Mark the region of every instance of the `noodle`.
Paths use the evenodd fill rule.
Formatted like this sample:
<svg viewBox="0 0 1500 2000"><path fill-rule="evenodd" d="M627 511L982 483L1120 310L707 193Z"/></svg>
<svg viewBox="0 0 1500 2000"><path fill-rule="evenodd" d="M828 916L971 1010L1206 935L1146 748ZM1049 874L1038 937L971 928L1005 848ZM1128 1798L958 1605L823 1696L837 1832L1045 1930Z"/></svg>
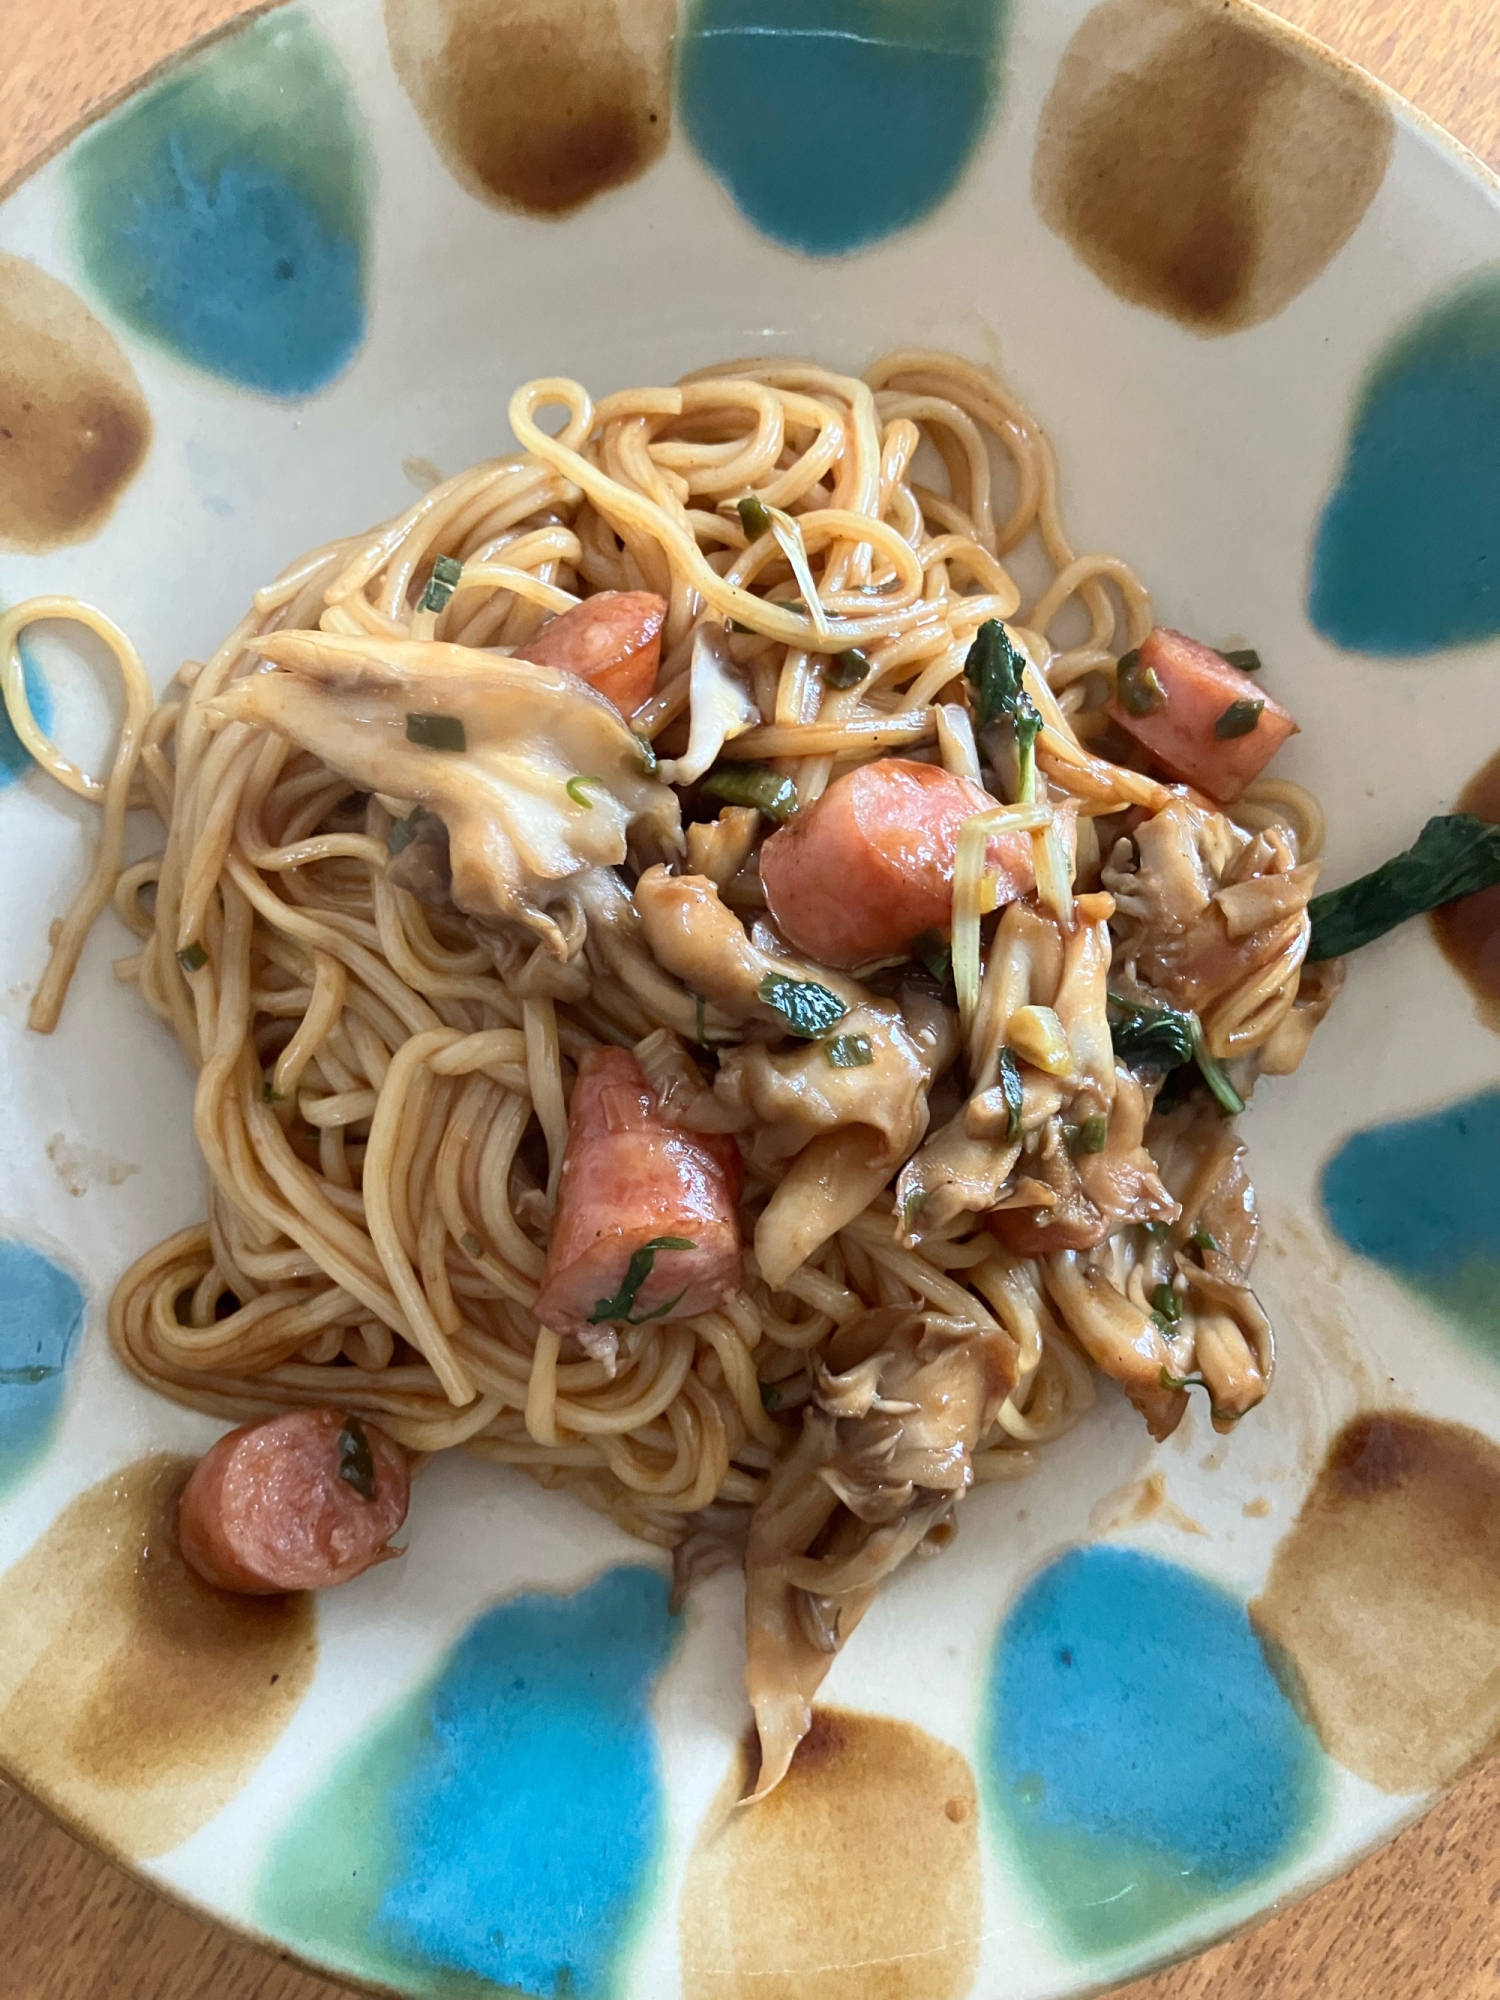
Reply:
<svg viewBox="0 0 1500 2000"><path fill-rule="evenodd" d="M116 969L176 1033L197 1073L193 1127L211 1177L207 1219L144 1254L120 1281L109 1311L113 1347L135 1376L178 1402L233 1420L328 1403L372 1419L417 1453L463 1445L578 1495L661 1547L681 1544L713 1501L752 1510L831 1410L857 1411L861 1363L828 1359L878 1315L892 1354L1013 1355L963 1450L964 1483L1019 1477L1094 1401L1094 1367L1118 1374L1156 1429L1185 1401L1194 1313L1214 1314L1214 1418L1233 1421L1269 1380L1269 1334L1237 1300L1244 1271L1191 1265L1183 1236L1121 1224L1096 1256L1018 1254L985 1225L985 1207L1064 1202L1060 1118L1108 1117L1137 1180L1152 1165L1195 1220L1237 1155L1175 1111L1162 1128L1186 1165L1141 1150L1154 1091L1118 1082L1103 1010L1112 908L1115 964L1164 986L1146 876L1108 831L1110 814L1160 813L1182 794L1103 750L1118 657L1153 631L1151 598L1121 558L1075 552L1061 521L1056 463L1045 432L993 375L947 354L903 349L854 379L794 360L744 361L598 401L561 377L526 384L510 405L520 450L438 484L395 522L298 558L203 665L189 664L155 708L139 656L104 614L65 598L38 599L0 618L5 703L22 741L53 779L103 807L99 852L57 935L30 1025L51 1031L90 926L111 896L140 947ZM751 1148L750 1208L762 1218L740 1288L713 1310L573 1342L536 1318L580 1057L666 1031L723 1048L739 1039L713 997L693 999L640 945L632 911L597 895L558 920L567 955L500 945L450 903L427 906L386 874L411 799L358 788L305 746L215 708L278 634L308 633L345 648L404 641L512 649L597 591L654 591L666 602L661 671L634 729L677 752L699 632L715 623L760 718L721 745L721 769L770 763L809 808L843 775L892 752L979 778L963 669L980 628L1008 620L1040 718L1035 803L990 815L1033 846L1050 889L985 932L988 824L972 821L955 898L955 950L973 1101L917 1154L927 1103L895 1163L863 1123L823 1135L779 1163ZM780 1558L792 1632L845 1639L875 1583L921 1539L945 1540L958 1487L929 1487L889 1531L856 1466L828 1472L813 1507L769 1502L764 1521L814 1523ZM1263 778L1248 791L1232 839L1287 906L1202 1011L1212 1052L1237 1059L1271 1038L1295 1001L1307 922L1285 872L1322 845L1322 812L1300 787ZM81 621L111 648L125 687L126 717L107 778L80 773L38 727L27 701L17 642L35 619ZM1044 1116L1047 1144L1010 1152L988 1199L952 1206L1017 1013L1054 1010L1075 1050L1103 1047ZM1116 1364L1121 1318L1177 1283L1187 1316L1162 1324L1160 1382L1134 1383ZM122 867L126 806L148 807L165 829L159 853ZM764 906L753 854L722 883L727 905L752 920ZM780 1253L823 1196L844 1206L808 1256ZM1005 564L1023 543L1041 550L1051 574L1030 602ZM757 1701L770 1780L785 1748ZM429 588L438 556L456 565L447 598ZM753 488L768 530L733 504ZM835 656L858 659L857 679L830 677ZM1053 646L1068 614L1080 641Z"/></svg>

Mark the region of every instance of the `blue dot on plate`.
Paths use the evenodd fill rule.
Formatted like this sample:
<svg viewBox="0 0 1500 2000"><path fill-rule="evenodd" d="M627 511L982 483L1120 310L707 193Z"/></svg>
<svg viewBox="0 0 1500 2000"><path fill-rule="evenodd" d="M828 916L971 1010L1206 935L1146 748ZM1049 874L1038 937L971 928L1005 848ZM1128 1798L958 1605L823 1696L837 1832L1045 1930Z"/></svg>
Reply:
<svg viewBox="0 0 1500 2000"><path fill-rule="evenodd" d="M14 729L4 704L0 702L0 790L11 785L33 768L33 760ZM50 688L35 656L23 640L20 647L26 693L34 719L43 731L50 732L53 720L53 702Z"/></svg>
<svg viewBox="0 0 1500 2000"><path fill-rule="evenodd" d="M62 1403L67 1370L85 1321L85 1294L75 1278L41 1251L16 1240L0 1240L0 1492L18 1482L44 1452L54 1431Z"/></svg>
<svg viewBox="0 0 1500 2000"><path fill-rule="evenodd" d="M1488 1090L1413 1118L1385 1123L1351 1135L1322 1170L1321 1197L1330 1225L1341 1240L1429 1303L1467 1342L1500 1364L1500 1090Z"/></svg>
<svg viewBox="0 0 1500 2000"><path fill-rule="evenodd" d="M751 223L775 241L813 255L837 255L880 240L924 217L951 191L989 121L996 95L1009 0L694 0L679 43L678 88L683 125L694 148Z"/></svg>
<svg viewBox="0 0 1500 2000"><path fill-rule="evenodd" d="M1319 632L1342 648L1374 655L1425 655L1500 635L1500 272L1492 268L1428 309L1378 360L1366 381L1354 414L1344 465L1319 527L1312 564L1309 616Z"/></svg>
<svg viewBox="0 0 1500 2000"><path fill-rule="evenodd" d="M1322 1752L1276 1683L1238 1597L1184 1567L1119 1546L1074 1548L1033 1578L1012 1609L997 1639L986 1694L984 1780L990 1808L1019 1875L1034 1890L1061 1943L1089 1956L1122 1951L1155 1936L1285 1861L1304 1840L1319 1810L1324 1768Z"/></svg>
<svg viewBox="0 0 1500 2000"><path fill-rule="evenodd" d="M618 1991L622 1964L653 1886L665 1815L650 1699L680 1632L665 1577L651 1568L616 1567L573 1595L527 1594L492 1607L472 1624L429 1680L340 1761L279 1836L262 1877L257 1902L260 1917L285 1943L359 1977L420 1993L471 1996L484 1981L548 1999L607 2000Z"/></svg>
<svg viewBox="0 0 1500 2000"><path fill-rule="evenodd" d="M73 150L67 167L76 247L88 279L106 303L135 329L199 368L275 397L301 396L322 387L345 366L363 339L368 163L347 83L336 60L299 9L279 9L189 59L158 84L134 97Z"/></svg>

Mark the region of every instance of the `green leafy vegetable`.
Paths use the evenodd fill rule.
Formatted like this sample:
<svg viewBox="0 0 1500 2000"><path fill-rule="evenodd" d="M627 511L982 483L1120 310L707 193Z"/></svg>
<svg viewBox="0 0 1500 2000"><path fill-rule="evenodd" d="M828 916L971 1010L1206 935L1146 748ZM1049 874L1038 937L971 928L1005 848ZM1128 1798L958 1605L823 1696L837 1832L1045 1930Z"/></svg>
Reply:
<svg viewBox="0 0 1500 2000"><path fill-rule="evenodd" d="M859 684L866 679L870 670L870 663L867 657L860 649L851 647L843 650L829 659L824 669L824 679L826 684L836 689L845 690Z"/></svg>
<svg viewBox="0 0 1500 2000"><path fill-rule="evenodd" d="M1244 1103L1219 1061L1209 1053L1197 1015L1168 1006L1134 1002L1112 992L1108 997L1111 1012L1110 1029L1115 1054L1120 1061L1133 1068L1171 1070L1191 1060L1196 1063L1214 1098L1232 1116L1244 1110Z"/></svg>
<svg viewBox="0 0 1500 2000"><path fill-rule="evenodd" d="M1102 1153L1107 1145L1109 1122L1107 1114L1097 1113L1087 1117L1080 1129L1079 1146L1081 1151L1092 1154Z"/></svg>
<svg viewBox="0 0 1500 2000"><path fill-rule="evenodd" d="M1215 722L1215 737L1220 740L1230 740L1254 732L1265 706L1263 699L1244 698L1232 702Z"/></svg>
<svg viewBox="0 0 1500 2000"><path fill-rule="evenodd" d="M1175 1377L1166 1365L1162 1365L1159 1376L1160 1385L1165 1388L1177 1391L1186 1391L1190 1386L1203 1386L1203 1377L1197 1373L1183 1377Z"/></svg>
<svg viewBox="0 0 1500 2000"><path fill-rule="evenodd" d="M594 776L577 775L567 780L566 789L569 798L585 809L592 810L595 803L585 795L584 787L595 786L607 790L604 780Z"/></svg>
<svg viewBox="0 0 1500 2000"><path fill-rule="evenodd" d="M347 1417L338 1438L338 1476L368 1502L376 1498L376 1476L373 1452L368 1435L359 1417L351 1413Z"/></svg>
<svg viewBox="0 0 1500 2000"><path fill-rule="evenodd" d="M458 559L439 555L434 564L430 579L419 602L419 610L439 612L446 607L462 574L463 565Z"/></svg>
<svg viewBox="0 0 1500 2000"><path fill-rule="evenodd" d="M733 618L729 619L729 631L743 636L760 636L753 627L739 620Z"/></svg>
<svg viewBox="0 0 1500 2000"><path fill-rule="evenodd" d="M999 1084L1007 1110L1006 1140L1015 1140L1021 1135L1024 1100L1024 1086L1017 1057L1008 1046L1002 1046L999 1059Z"/></svg>
<svg viewBox="0 0 1500 2000"><path fill-rule="evenodd" d="M423 714L408 712L406 719L406 739L419 746L446 752L463 752L467 749L466 729L460 717L443 714Z"/></svg>
<svg viewBox="0 0 1500 2000"><path fill-rule="evenodd" d="M1262 669L1262 659L1255 649L1237 649L1223 651L1220 656L1240 671L1254 674Z"/></svg>
<svg viewBox="0 0 1500 2000"><path fill-rule="evenodd" d="M815 982L796 980L772 973L764 978L759 989L759 999L784 1018L790 1033L804 1039L818 1039L849 1011L846 1004L827 988Z"/></svg>
<svg viewBox="0 0 1500 2000"><path fill-rule="evenodd" d="M657 1253L662 1250L692 1250L695 1246L693 1240L664 1236L649 1240L632 1254L623 1280L615 1299L599 1299L589 1317L590 1325L619 1320L628 1325L643 1324L650 1320L665 1317L686 1293L680 1293L669 1302L649 1313L632 1318L632 1309L640 1289L652 1271Z"/></svg>
<svg viewBox="0 0 1500 2000"><path fill-rule="evenodd" d="M1121 704L1132 716L1143 716L1160 710L1166 706L1166 692L1154 670L1143 662L1138 649L1132 649L1120 658L1117 668L1117 693Z"/></svg>
<svg viewBox="0 0 1500 2000"><path fill-rule="evenodd" d="M744 497L735 503L742 527L749 541L753 542L771 532L771 519L764 504L753 495Z"/></svg>
<svg viewBox="0 0 1500 2000"><path fill-rule="evenodd" d="M798 797L795 785L791 779L775 772L768 765L751 763L737 764L718 765L702 780L702 789L712 796L738 806L753 807L781 822L797 809Z"/></svg>
<svg viewBox="0 0 1500 2000"><path fill-rule="evenodd" d="M1500 828L1466 813L1430 818L1413 846L1356 880L1313 899L1309 907L1312 931L1308 962L1324 961L1358 949L1409 919L1500 882Z"/></svg>
<svg viewBox="0 0 1500 2000"><path fill-rule="evenodd" d="M825 1051L831 1065L840 1068L851 1068L870 1065L874 1062L874 1054L870 1038L862 1034L843 1034L834 1037L825 1044Z"/></svg>
<svg viewBox="0 0 1500 2000"><path fill-rule="evenodd" d="M1169 1225L1159 1220L1153 1220L1140 1225L1146 1235L1154 1241L1165 1241L1170 1233Z"/></svg>
<svg viewBox="0 0 1500 2000"><path fill-rule="evenodd" d="M177 960L185 972L192 973L202 969L208 962L208 953L201 941L195 939L176 954Z"/></svg>
<svg viewBox="0 0 1500 2000"><path fill-rule="evenodd" d="M1019 763L1019 796L1022 803L1030 803L1035 791L1034 745L1043 723L1040 715L1023 685L1025 658L999 620L991 619L981 624L965 660L964 674L977 691L976 724L981 730L1002 716L1010 719L1015 729Z"/></svg>
<svg viewBox="0 0 1500 2000"><path fill-rule="evenodd" d="M939 983L945 985L952 978L952 944L934 929L922 933L911 942L910 951Z"/></svg>
<svg viewBox="0 0 1500 2000"><path fill-rule="evenodd" d="M1217 1239L1212 1232L1200 1224L1193 1231L1188 1239L1191 1246L1202 1252L1218 1252L1220 1247Z"/></svg>
<svg viewBox="0 0 1500 2000"><path fill-rule="evenodd" d="M1182 1312L1182 1301L1170 1283L1161 1283L1156 1286L1151 1295L1152 1308L1159 1317L1174 1325L1181 1320Z"/></svg>

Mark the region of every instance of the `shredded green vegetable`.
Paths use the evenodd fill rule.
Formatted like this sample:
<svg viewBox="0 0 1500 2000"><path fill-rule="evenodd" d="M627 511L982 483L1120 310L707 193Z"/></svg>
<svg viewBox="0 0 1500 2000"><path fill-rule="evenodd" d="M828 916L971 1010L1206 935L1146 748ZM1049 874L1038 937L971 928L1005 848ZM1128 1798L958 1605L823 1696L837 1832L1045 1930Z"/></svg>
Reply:
<svg viewBox="0 0 1500 2000"><path fill-rule="evenodd" d="M201 941L195 939L175 955L184 972L193 973L201 969L208 964L208 953Z"/></svg>
<svg viewBox="0 0 1500 2000"><path fill-rule="evenodd" d="M824 680L827 685L840 690L846 690L863 682L869 674L870 662L861 649L850 647L829 658L824 669Z"/></svg>
<svg viewBox="0 0 1500 2000"><path fill-rule="evenodd" d="M849 1011L846 1004L827 988L815 982L796 980L772 973L765 976L759 988L759 999L783 1018L790 1033L804 1039L819 1039Z"/></svg>
<svg viewBox="0 0 1500 2000"><path fill-rule="evenodd" d="M999 1058L999 1084L1007 1109L1006 1140L1013 1141L1021 1136L1024 1105L1024 1086L1017 1057L1008 1046L1002 1046Z"/></svg>
<svg viewBox="0 0 1500 2000"><path fill-rule="evenodd" d="M1309 907L1312 930L1307 962L1327 960L1359 949L1407 920L1500 882L1500 828L1467 813L1430 818L1413 846L1356 880L1314 898Z"/></svg>
<svg viewBox="0 0 1500 2000"><path fill-rule="evenodd" d="M743 529L748 539L752 542L771 532L771 519L764 504L753 495L744 497L735 503Z"/></svg>
<svg viewBox="0 0 1500 2000"><path fill-rule="evenodd" d="M602 790L607 789L604 780L595 776L577 775L567 780L566 789L569 798L585 809L592 810L595 803L586 796L583 788L594 785Z"/></svg>
<svg viewBox="0 0 1500 2000"><path fill-rule="evenodd" d="M834 1037L824 1044L828 1060L836 1068L851 1068L870 1065L874 1062L874 1051L869 1037L862 1034L843 1034Z"/></svg>
<svg viewBox="0 0 1500 2000"><path fill-rule="evenodd" d="M652 1271L657 1253L662 1250L690 1250L696 1247L692 1240L666 1236L650 1239L632 1254L619 1290L614 1299L599 1299L589 1317L590 1324L619 1321L632 1326L665 1317L680 1301L686 1290L652 1312L633 1317L632 1309L640 1289Z"/></svg>
<svg viewBox="0 0 1500 2000"><path fill-rule="evenodd" d="M1240 671L1248 673L1260 672L1263 663L1259 654L1255 649L1237 649L1223 651L1220 656Z"/></svg>
<svg viewBox="0 0 1500 2000"><path fill-rule="evenodd" d="M1108 1114L1096 1113L1087 1118L1080 1129L1079 1150L1092 1154L1102 1153L1107 1145L1109 1124Z"/></svg>
<svg viewBox="0 0 1500 2000"><path fill-rule="evenodd" d="M462 574L463 565L459 560L446 556L439 556L434 563L431 576L419 602L419 610L439 613L446 607Z"/></svg>
<svg viewBox="0 0 1500 2000"><path fill-rule="evenodd" d="M409 712L406 717L406 736L409 741L418 746L445 752L465 752L467 747L466 727L459 717L443 714L422 714Z"/></svg>
<svg viewBox="0 0 1500 2000"><path fill-rule="evenodd" d="M702 781L702 790L732 805L755 808L782 822L797 809L798 799L796 786L790 778L775 772L768 765L751 763L728 763L714 767Z"/></svg>
<svg viewBox="0 0 1500 2000"><path fill-rule="evenodd" d="M1130 715L1139 717L1158 711L1165 707L1167 699L1166 692L1154 670L1142 662L1138 649L1131 649L1119 659L1117 671L1117 692L1121 704Z"/></svg>
<svg viewBox="0 0 1500 2000"><path fill-rule="evenodd" d="M1264 700L1245 698L1231 703L1215 722L1215 737L1220 740L1230 740L1254 732L1265 706Z"/></svg>

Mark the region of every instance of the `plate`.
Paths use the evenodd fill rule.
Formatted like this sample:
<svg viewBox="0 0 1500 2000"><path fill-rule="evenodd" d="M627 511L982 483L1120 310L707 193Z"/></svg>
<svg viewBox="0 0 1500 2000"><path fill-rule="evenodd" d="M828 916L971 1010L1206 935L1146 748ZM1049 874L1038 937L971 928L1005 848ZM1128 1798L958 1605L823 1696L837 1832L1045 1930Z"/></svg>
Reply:
<svg viewBox="0 0 1500 2000"><path fill-rule="evenodd" d="M1267 1228L1255 1282L1280 1338L1275 1394L1229 1439L1199 1409L1160 1447L1111 1388L1023 1483L976 1490L942 1559L906 1566L838 1659L790 1779L763 1805L735 1811L745 1732L740 1594L726 1571L674 1608L661 1554L516 1472L448 1453L421 1474L406 1556L321 1599L228 1603L194 1587L161 1529L181 1466L219 1427L146 1393L115 1364L106 1331L113 1283L145 1247L203 1214L190 1076L168 1036L111 969L131 945L111 914L98 925L55 1034L26 1029L50 925L88 864L94 813L46 783L3 740L0 1044L0 1759L79 1833L216 1917L345 1978L417 1995L1051 2000L1191 1951L1348 1867L1489 1750L1500 1731L1500 1235L1496 1010L1416 922L1367 949L1297 1076L1259 1094L1245 1125ZM1001 372L1050 430L1077 544L1121 551L1151 586L1162 622L1257 650L1303 727L1277 769L1315 788L1329 814L1325 883L1362 873L1454 804L1500 746L1500 198L1492 176L1395 98L1255 8L1176 0L686 0L470 0L316 0L263 13L175 61L15 188L0 210L0 600L75 591L131 632L158 683L211 648L295 553L405 508L432 479L506 447L509 393L534 375L575 375L597 394L750 352L798 353L856 371L895 344L946 346ZM50 625L27 641L33 704L87 768L105 757L116 697L77 628Z"/></svg>

